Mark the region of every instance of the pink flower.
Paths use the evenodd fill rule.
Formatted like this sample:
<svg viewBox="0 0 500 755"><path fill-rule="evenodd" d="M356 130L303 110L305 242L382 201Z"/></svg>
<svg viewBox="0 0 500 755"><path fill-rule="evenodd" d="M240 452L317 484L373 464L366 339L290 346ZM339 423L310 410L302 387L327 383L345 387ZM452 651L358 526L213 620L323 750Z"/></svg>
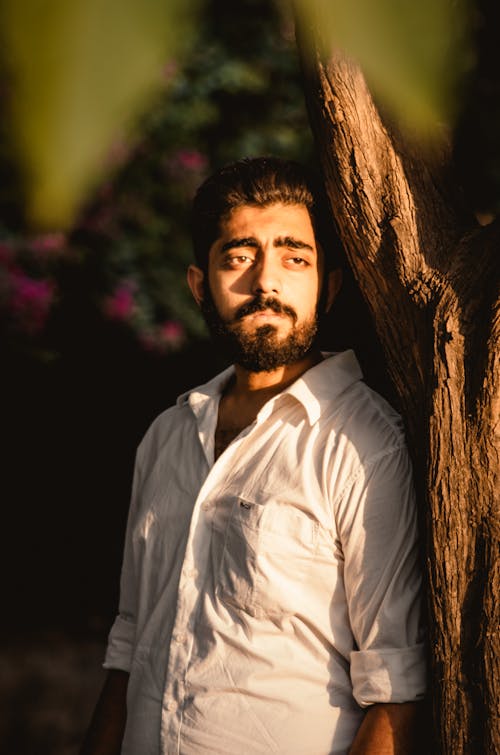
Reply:
<svg viewBox="0 0 500 755"><path fill-rule="evenodd" d="M206 169L207 165L207 157L197 150L191 149L183 149L178 151L174 157L175 162L179 165L180 168L190 171L202 171Z"/></svg>
<svg viewBox="0 0 500 755"><path fill-rule="evenodd" d="M164 342L166 345L175 348L179 347L184 342L185 336L185 332L181 322L170 320L164 322L159 329L159 335L160 341Z"/></svg>
<svg viewBox="0 0 500 755"><path fill-rule="evenodd" d="M26 275L21 270L11 273L9 282L10 294L8 305L11 312L20 327L27 332L34 333L41 331L45 324L55 295L55 286L53 282L45 279L41 280L34 279Z"/></svg>
<svg viewBox="0 0 500 755"><path fill-rule="evenodd" d="M34 238L29 242L29 248L34 252L43 254L59 252L64 249L66 242L66 237L64 233L60 232L54 232L41 235Z"/></svg>
<svg viewBox="0 0 500 755"><path fill-rule="evenodd" d="M141 333L139 339L142 346L145 350L162 354L169 351L175 351L184 344L186 336L184 328L180 322L172 320L168 320L153 330L148 330Z"/></svg>
<svg viewBox="0 0 500 755"><path fill-rule="evenodd" d="M135 309L135 302L134 295L136 288L135 284L131 282L123 282L115 289L114 293L105 299L103 303L103 309L106 316L113 320L120 321L128 321L133 314Z"/></svg>
<svg viewBox="0 0 500 755"><path fill-rule="evenodd" d="M163 167L169 179L175 182L176 192L181 195L185 195L185 199L191 199L201 181L207 172L209 163L207 156L195 149L181 149L163 159Z"/></svg>

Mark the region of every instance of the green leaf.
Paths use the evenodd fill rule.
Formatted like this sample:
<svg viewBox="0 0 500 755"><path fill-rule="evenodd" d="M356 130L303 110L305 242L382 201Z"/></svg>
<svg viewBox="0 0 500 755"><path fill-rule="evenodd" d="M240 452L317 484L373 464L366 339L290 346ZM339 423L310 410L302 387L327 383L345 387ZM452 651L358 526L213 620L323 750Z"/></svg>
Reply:
<svg viewBox="0 0 500 755"><path fill-rule="evenodd" d="M25 175L28 215L33 222L46 226L69 226L98 177L110 169L108 157L114 143L128 134L137 115L142 112L154 94L164 87L166 66L182 52L196 6L196 0L35 0L2 0L1 13L3 63L9 75L11 96L10 106L12 135Z"/></svg>
<svg viewBox="0 0 500 755"><path fill-rule="evenodd" d="M325 49L335 47L344 51L361 65L374 93L402 124L413 131L425 133L452 121L456 108L456 97L460 78L471 62L471 57L466 40L466 0L298 0L300 9L307 23L320 31Z"/></svg>

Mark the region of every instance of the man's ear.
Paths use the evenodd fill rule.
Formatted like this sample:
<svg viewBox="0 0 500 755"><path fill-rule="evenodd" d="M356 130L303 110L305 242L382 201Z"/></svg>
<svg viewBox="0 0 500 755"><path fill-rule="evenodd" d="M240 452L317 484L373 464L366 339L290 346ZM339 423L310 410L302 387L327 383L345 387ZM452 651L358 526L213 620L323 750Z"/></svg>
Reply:
<svg viewBox="0 0 500 755"><path fill-rule="evenodd" d="M342 272L341 267L328 272L327 277L327 293L326 298L325 313L329 312L334 301L340 289L342 282Z"/></svg>
<svg viewBox="0 0 500 755"><path fill-rule="evenodd" d="M189 265L187 272L187 282L194 298L198 306L201 306L204 296L204 287L203 283L204 279L204 273L200 268L194 265Z"/></svg>

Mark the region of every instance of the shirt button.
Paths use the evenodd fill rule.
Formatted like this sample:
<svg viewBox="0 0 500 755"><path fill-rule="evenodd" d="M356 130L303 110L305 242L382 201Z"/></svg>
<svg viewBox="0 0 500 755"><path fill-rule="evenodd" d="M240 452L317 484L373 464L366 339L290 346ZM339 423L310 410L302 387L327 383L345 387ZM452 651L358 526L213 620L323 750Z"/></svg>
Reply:
<svg viewBox="0 0 500 755"><path fill-rule="evenodd" d="M211 507L212 507L210 502L206 502L202 504L202 509L205 511L207 511L211 509Z"/></svg>
<svg viewBox="0 0 500 755"><path fill-rule="evenodd" d="M180 633L175 635L175 642L179 644L181 644L185 641L186 637L184 634L180 634Z"/></svg>
<svg viewBox="0 0 500 755"><path fill-rule="evenodd" d="M163 706L165 710L170 711L175 711L177 707L177 703L172 700L168 700L164 702Z"/></svg>

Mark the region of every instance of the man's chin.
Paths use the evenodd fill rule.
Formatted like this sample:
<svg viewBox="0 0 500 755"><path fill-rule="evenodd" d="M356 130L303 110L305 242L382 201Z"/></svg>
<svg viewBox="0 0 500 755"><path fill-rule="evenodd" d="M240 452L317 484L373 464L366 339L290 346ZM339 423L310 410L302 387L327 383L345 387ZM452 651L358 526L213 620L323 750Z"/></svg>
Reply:
<svg viewBox="0 0 500 755"><path fill-rule="evenodd" d="M314 343L316 332L314 326L298 333L291 328L286 332L282 334L277 331L276 327L270 324L264 324L249 332L240 328L227 332L224 341L225 350L235 363L252 372L267 372L296 363L305 357L310 351Z"/></svg>
<svg viewBox="0 0 500 755"><path fill-rule="evenodd" d="M259 339L263 336L271 340L278 345L289 337L292 329L290 324L284 321L276 322L268 320L261 320L257 319L249 322L240 322L237 327L231 329L236 337L253 338Z"/></svg>

